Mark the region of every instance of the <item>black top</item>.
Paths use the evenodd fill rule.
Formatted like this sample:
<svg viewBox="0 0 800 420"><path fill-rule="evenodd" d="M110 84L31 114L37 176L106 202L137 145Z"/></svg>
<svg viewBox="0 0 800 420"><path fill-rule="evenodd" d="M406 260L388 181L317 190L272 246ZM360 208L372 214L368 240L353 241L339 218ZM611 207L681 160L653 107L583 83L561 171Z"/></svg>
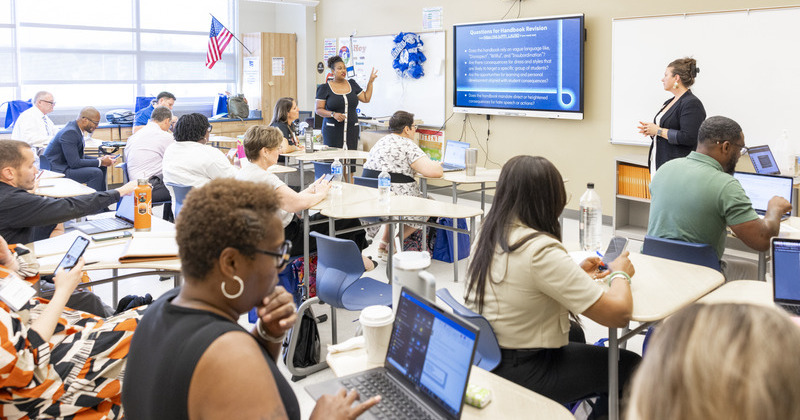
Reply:
<svg viewBox="0 0 800 420"><path fill-rule="evenodd" d="M297 142L295 142L295 138L292 130L288 124L282 121L276 121L272 123L269 126L278 128L282 133L283 137L287 139L289 145L293 146L297 146ZM280 163L285 163L285 156L279 156L278 161Z"/></svg>
<svg viewBox="0 0 800 420"><path fill-rule="evenodd" d="M117 190L113 190L66 198L55 198L39 196L0 181L0 235L9 243L25 243L44 238L33 238L33 227L53 225L98 212L119 201L120 195Z"/></svg>
<svg viewBox="0 0 800 420"><path fill-rule="evenodd" d="M345 113L345 106L344 97L347 96L347 117L348 129L347 141L348 149L352 150L356 150L358 142L359 134L357 112L356 112L359 101L357 96L363 89L352 79L348 81L350 85L350 92L343 95L337 94L332 91L328 83L321 84L317 89L316 100L326 100L325 109L337 113ZM343 141L344 123L336 121L334 118L324 118L322 129L323 141L325 145L339 148L343 147Z"/></svg>
<svg viewBox="0 0 800 420"><path fill-rule="evenodd" d="M166 293L148 308L138 325L131 342L122 390L122 399L126 417L133 420L142 419L188 419L188 402L189 388L195 367L206 350L217 338L231 331L246 331L236 323L217 314L201 310L181 307L171 304L181 288L175 288ZM272 373L283 405L290 419L300 419L300 410L294 393L266 350L262 348L263 355Z"/></svg>
<svg viewBox="0 0 800 420"><path fill-rule="evenodd" d="M707 116L702 103L689 89L677 101L662 117L660 125L654 118L654 122L662 128L669 129L667 142L662 139L653 139L659 142L656 151L656 169L670 160L687 156L690 152L695 150L697 145L699 127ZM648 157L648 167L651 167L651 160L653 143L652 142ZM656 116L667 106L672 99L668 99L662 106Z"/></svg>

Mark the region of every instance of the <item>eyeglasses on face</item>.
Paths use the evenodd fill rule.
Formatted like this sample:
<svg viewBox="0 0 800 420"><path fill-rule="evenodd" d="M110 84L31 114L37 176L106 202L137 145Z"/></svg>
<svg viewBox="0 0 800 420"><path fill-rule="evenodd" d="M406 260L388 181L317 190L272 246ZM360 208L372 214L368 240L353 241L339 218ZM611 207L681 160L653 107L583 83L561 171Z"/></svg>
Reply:
<svg viewBox="0 0 800 420"><path fill-rule="evenodd" d="M289 260L292 247L291 241L285 240L277 252L273 251L262 250L257 248L250 248L255 252L276 257L276 268L281 269L287 264Z"/></svg>
<svg viewBox="0 0 800 420"><path fill-rule="evenodd" d="M745 144L739 145L729 142L733 147L737 147L740 148L740 155L744 155L748 153L749 153L750 148L744 145ZM726 142L727 141L717 141L716 144L722 144Z"/></svg>
<svg viewBox="0 0 800 420"><path fill-rule="evenodd" d="M98 126L100 122L99 120L97 121L95 121L87 117L82 117L86 120L90 122L96 126Z"/></svg>
<svg viewBox="0 0 800 420"><path fill-rule="evenodd" d="M55 106L56 102L55 101L41 100L39 101L47 103L53 106Z"/></svg>

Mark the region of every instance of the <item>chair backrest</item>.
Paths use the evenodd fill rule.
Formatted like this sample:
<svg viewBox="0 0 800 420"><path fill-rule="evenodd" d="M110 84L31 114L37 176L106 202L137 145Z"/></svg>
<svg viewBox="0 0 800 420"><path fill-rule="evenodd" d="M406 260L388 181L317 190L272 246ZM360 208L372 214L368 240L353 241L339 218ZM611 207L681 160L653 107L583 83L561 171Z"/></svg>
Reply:
<svg viewBox="0 0 800 420"><path fill-rule="evenodd" d="M673 239L659 238L647 235L645 237L642 252L644 254L707 267L720 271L721 269L719 259L714 248L707 244L692 243Z"/></svg>
<svg viewBox="0 0 800 420"><path fill-rule="evenodd" d="M331 173L331 168L332 162L320 162L314 161L313 163L314 165L315 179L319 179L322 176Z"/></svg>
<svg viewBox="0 0 800 420"><path fill-rule="evenodd" d="M51 170L51 166L49 161L45 154L41 154L39 157L39 169L44 170Z"/></svg>
<svg viewBox="0 0 800 420"><path fill-rule="evenodd" d="M175 202L174 209L174 217L176 221L182 207L182 203L186 196L191 190L194 187L169 182L165 184L172 189L172 193Z"/></svg>
<svg viewBox="0 0 800 420"><path fill-rule="evenodd" d="M452 308L454 313L466 319L478 327L480 332L478 341L477 350L473 364L489 371L493 370L501 362L501 354L499 345L493 329L490 324L483 316L472 311L454 299L447 288L443 288L436 291L436 296Z"/></svg>
<svg viewBox="0 0 800 420"><path fill-rule="evenodd" d="M128 183L130 179L127 170L127 162L123 162L118 165L115 165L120 168L122 172L123 181L123 185Z"/></svg>
<svg viewBox="0 0 800 420"><path fill-rule="evenodd" d="M342 294L350 285L361 277L365 270L361 254L356 244L351 240L332 237L316 232L309 233L316 238L318 260L316 277L317 287L317 294L322 301L334 307L343 307Z"/></svg>
<svg viewBox="0 0 800 420"><path fill-rule="evenodd" d="M354 182L354 184L357 185L366 186L364 187L378 188L378 178L373 178L357 176L353 176Z"/></svg>

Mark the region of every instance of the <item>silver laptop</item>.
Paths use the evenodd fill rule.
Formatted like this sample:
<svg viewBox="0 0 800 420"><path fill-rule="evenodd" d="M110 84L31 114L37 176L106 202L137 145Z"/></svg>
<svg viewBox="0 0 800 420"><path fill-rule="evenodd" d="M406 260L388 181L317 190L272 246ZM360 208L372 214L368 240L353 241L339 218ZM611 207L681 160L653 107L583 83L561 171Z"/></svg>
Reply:
<svg viewBox="0 0 800 420"><path fill-rule="evenodd" d="M764 216L766 212L768 203L770 199L775 196L779 196L784 198L791 203L793 202L793 178L788 176L759 174L743 172L735 172L734 176L739 182L750 200L754 209L760 216ZM790 217L791 211L785 214L784 217Z"/></svg>
<svg viewBox="0 0 800 420"><path fill-rule="evenodd" d="M794 315L800 315L800 239L796 239L773 237L771 241L772 272L773 276L773 297L776 304Z"/></svg>
<svg viewBox="0 0 800 420"><path fill-rule="evenodd" d="M470 372L477 344L478 328L457 316L444 311L415 293L403 288L400 296L384 366L355 374L307 386L306 390L315 400L326 394L335 394L340 388L357 389L362 401L379 394L383 399L359 418L368 419L460 419Z"/></svg>
<svg viewBox="0 0 800 420"><path fill-rule="evenodd" d="M133 228L134 212L134 196L132 194L121 197L116 210L115 217L92 220L78 223L73 226L86 234L91 235L120 230Z"/></svg>
<svg viewBox="0 0 800 420"><path fill-rule="evenodd" d="M445 153L442 162L442 167L445 172L454 171L465 170L465 166L466 151L469 147L469 143L459 141L447 140L445 146Z"/></svg>
<svg viewBox="0 0 800 420"><path fill-rule="evenodd" d="M750 147L748 153L755 170L757 174L780 175L780 170L774 156L771 151L768 145Z"/></svg>

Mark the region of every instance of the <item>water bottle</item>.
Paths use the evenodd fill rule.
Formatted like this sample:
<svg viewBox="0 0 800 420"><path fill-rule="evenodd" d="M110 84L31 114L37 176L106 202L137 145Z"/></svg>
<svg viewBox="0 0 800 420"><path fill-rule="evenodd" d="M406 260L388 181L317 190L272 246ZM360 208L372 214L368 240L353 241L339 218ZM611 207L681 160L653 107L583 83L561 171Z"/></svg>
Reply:
<svg viewBox="0 0 800 420"><path fill-rule="evenodd" d="M600 198L594 188L594 183L588 183L586 192L581 196L580 203L579 235L581 249L588 251L599 251L601 247L602 233L602 210Z"/></svg>
<svg viewBox="0 0 800 420"><path fill-rule="evenodd" d="M138 179L137 186L134 191L134 204L135 208L134 219L134 227L136 231L151 231L152 199L152 188L147 179Z"/></svg>
<svg viewBox="0 0 800 420"><path fill-rule="evenodd" d="M390 201L391 187L391 179L390 175L387 171L383 170L379 175L378 179L379 201L380 205L388 205Z"/></svg>
<svg viewBox="0 0 800 420"><path fill-rule="evenodd" d="M331 165L331 174L333 175L331 181L331 187L329 191L332 200L334 205L337 205L341 203L342 189L342 176L343 166L337 157Z"/></svg>

